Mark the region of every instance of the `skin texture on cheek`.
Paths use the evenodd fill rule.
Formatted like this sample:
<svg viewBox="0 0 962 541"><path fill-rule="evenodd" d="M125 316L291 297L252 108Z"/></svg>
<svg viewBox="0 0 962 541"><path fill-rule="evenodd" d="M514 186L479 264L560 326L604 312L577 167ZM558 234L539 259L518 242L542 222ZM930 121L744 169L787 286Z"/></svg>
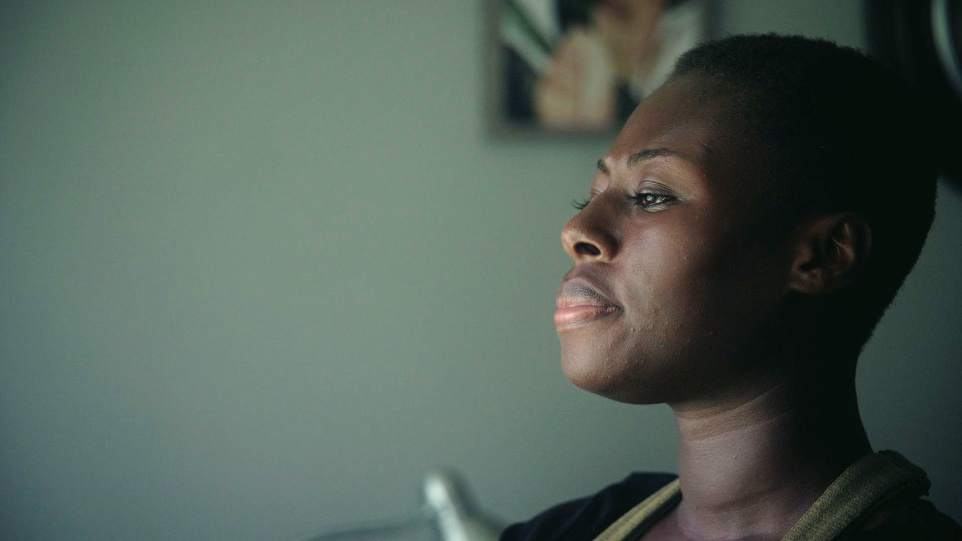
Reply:
<svg viewBox="0 0 962 541"><path fill-rule="evenodd" d="M608 268L608 274L618 285L616 294L624 303L623 313L607 321L600 321L577 331L578 336L562 336L563 355L565 374L574 384L584 389L618 401L637 403L659 402L673 395L670 391L685 375L686 358L690 359L692 346L697 345L702 317L698 299L704 297L698 284L703 278L710 254L699 252L697 245L653 227L622 239L624 246L621 260Z"/></svg>
<svg viewBox="0 0 962 541"><path fill-rule="evenodd" d="M760 285L759 273L772 274L765 264L755 257L766 252L764 248L750 249L742 233L727 223L720 214L692 207L674 207L674 221L650 219L648 227L624 232L619 260L608 264L606 275L617 285L616 294L624 303L624 312L617 317L577 330L581 335L562 337L565 374L574 385L614 400L631 403L677 403L711 393L751 367L760 354L743 346L752 342L773 318L775 291Z"/></svg>

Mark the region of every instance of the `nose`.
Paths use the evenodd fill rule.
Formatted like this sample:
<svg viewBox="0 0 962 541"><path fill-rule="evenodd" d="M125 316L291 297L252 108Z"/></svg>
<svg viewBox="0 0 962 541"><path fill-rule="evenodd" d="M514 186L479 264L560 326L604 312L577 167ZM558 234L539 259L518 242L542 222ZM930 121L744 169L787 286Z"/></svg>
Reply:
<svg viewBox="0 0 962 541"><path fill-rule="evenodd" d="M603 205L605 201L595 200L566 223L561 232L561 241L566 252L575 262L590 261L609 262L616 256L618 249L618 241L614 229L613 217L604 212Z"/></svg>

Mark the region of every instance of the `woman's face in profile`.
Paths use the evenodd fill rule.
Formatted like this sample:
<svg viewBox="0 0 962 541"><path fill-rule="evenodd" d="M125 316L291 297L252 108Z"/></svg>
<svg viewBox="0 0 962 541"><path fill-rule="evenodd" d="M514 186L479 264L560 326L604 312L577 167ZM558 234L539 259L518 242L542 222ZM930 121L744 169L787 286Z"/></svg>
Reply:
<svg viewBox="0 0 962 541"><path fill-rule="evenodd" d="M634 403L678 403L721 398L766 375L763 362L773 346L766 343L783 320L791 248L763 216L764 199L758 195L757 148L723 120L723 100L711 98L711 89L696 75L684 75L656 91L635 110L606 156L600 161L591 189L590 202L562 228L563 247L575 262L559 290L556 322L561 343L563 371L576 386L616 400Z"/></svg>

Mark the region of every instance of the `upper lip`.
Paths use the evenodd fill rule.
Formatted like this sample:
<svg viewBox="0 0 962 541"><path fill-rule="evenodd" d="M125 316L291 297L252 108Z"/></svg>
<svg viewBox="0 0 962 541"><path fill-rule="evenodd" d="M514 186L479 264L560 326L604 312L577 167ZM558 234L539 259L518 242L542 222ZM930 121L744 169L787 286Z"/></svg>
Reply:
<svg viewBox="0 0 962 541"><path fill-rule="evenodd" d="M586 279L581 277L576 277L564 280L559 289L556 299L557 308L565 308L575 306L599 306L621 308L610 299L608 295L604 294L600 288Z"/></svg>

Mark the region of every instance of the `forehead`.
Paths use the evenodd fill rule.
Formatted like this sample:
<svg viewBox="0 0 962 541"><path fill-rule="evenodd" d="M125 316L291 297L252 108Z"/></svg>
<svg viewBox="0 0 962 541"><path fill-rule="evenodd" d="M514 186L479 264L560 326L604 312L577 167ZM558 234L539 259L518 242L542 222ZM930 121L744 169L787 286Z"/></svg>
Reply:
<svg viewBox="0 0 962 541"><path fill-rule="evenodd" d="M656 91L640 104L629 118L610 150L606 158L616 163L620 163L639 151L648 148L668 148L697 163L704 163L724 145L721 136L722 113L721 100L713 99L708 85L698 76L686 75L671 81Z"/></svg>

